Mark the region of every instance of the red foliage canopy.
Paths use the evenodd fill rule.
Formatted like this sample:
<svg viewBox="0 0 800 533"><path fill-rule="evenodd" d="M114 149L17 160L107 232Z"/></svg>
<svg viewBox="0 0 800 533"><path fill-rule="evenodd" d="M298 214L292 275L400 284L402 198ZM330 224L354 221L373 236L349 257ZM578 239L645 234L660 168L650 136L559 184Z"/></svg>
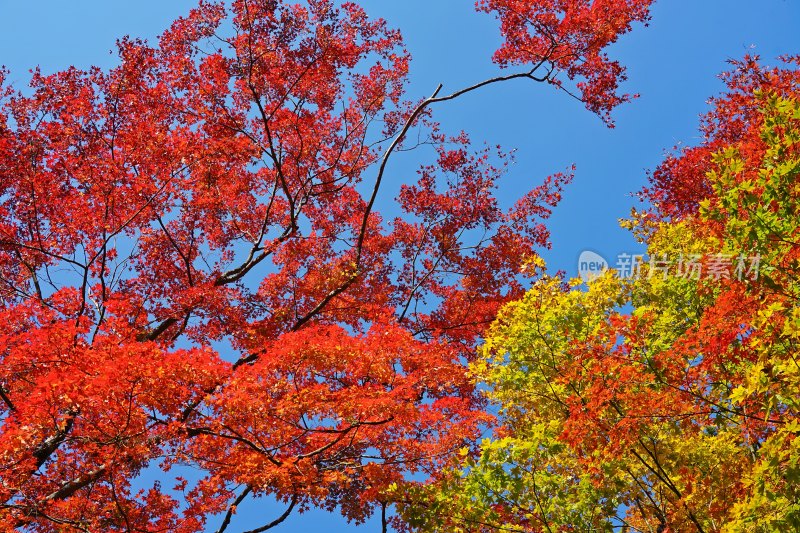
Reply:
<svg viewBox="0 0 800 533"><path fill-rule="evenodd" d="M503 64L532 64L533 70L485 81L459 92L412 104L402 99L409 59L399 34L355 5L313 0L305 4L236 0L228 7L207 1L173 24L154 45L130 38L119 41L119 66L107 71L70 69L47 76L35 71L27 94L4 89L0 117L0 401L2 432L0 436L0 531L200 531L211 514L223 513L221 532L244 497L272 495L294 507L339 508L349 519L362 520L385 501L385 488L412 473L432 471L488 419L463 366L500 305L522 293L521 273L534 250L547 244L546 219L569 175L551 177L505 211L492 196L506 159L490 150L472 150L466 135L445 136L429 118L429 106L513 77L552 82L558 69L586 80L580 85L590 109L603 114L625 99L614 94L622 70L602 56L602 48L646 15L647 2L487 2L480 9L497 11L508 40L496 57ZM411 128L419 128L437 148L437 159L399 194L399 217L386 222L375 210L388 162ZM140 473L157 466L166 471L188 465L195 473L176 486L142 488ZM528 39L530 52L512 52Z"/></svg>
<svg viewBox="0 0 800 533"><path fill-rule="evenodd" d="M698 146L678 148L652 173L650 187L643 191L642 197L655 206L652 214L659 219L679 219L696 212L700 202L714 195L706 177L709 162L714 154L744 138L751 140L744 155L757 167L767 145L756 141L760 136L761 121L756 120L760 113L761 100L759 94L763 93L786 97L793 96L800 81L800 71L794 68L768 67L759 62L759 56L747 56L743 59L730 61L731 70L720 75L727 88L725 93L710 100L711 110L702 118L701 127L704 142ZM783 57L788 66L800 65L800 57Z"/></svg>

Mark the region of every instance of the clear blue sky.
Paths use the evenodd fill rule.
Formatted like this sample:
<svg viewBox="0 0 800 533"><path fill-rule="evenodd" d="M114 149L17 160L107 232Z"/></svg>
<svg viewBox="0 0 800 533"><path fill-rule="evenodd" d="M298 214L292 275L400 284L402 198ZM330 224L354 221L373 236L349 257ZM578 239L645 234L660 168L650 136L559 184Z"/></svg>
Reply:
<svg viewBox="0 0 800 533"><path fill-rule="evenodd" d="M770 64L778 54L800 53L800 0L657 0L651 25L624 37L611 51L628 66L627 91L641 93L641 98L614 113L618 128L610 130L575 101L544 86L521 82L491 88L435 110L447 131L468 130L475 140L517 149L517 161L500 196L509 201L547 175L577 163L577 176L551 222L553 249L545 255L551 268L576 274L578 254L584 249L595 249L613 262L618 253L639 250L630 235L618 227L617 219L627 216L635 201L629 196L646 184L646 170L654 168L673 145L697 143L697 116L705 110L707 98L722 89L716 74L725 68L725 60L757 52ZM116 57L109 53L117 37L127 34L151 39L195 3L188 0L97 1L91 0L27 2L0 0L0 62L12 71L10 78L18 87L26 84L28 69L38 64L47 73L71 66L113 66ZM439 82L452 90L495 74L496 70L488 59L499 39L494 19L474 12L472 0L365 0L361 2L373 16L381 16L402 29L413 57L411 94L419 97L429 94ZM377 532L380 526L373 521L361 527L350 526L337 516L314 512L288 520L278 531ZM282 507L263 503L243 508L236 532L272 521ZM389 177L395 187L416 168L413 153L396 160Z"/></svg>

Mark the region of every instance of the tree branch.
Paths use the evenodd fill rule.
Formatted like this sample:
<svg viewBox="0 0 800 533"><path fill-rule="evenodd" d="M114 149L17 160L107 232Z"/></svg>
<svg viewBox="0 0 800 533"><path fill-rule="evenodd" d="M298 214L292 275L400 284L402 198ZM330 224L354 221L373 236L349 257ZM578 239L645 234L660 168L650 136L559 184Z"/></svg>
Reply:
<svg viewBox="0 0 800 533"><path fill-rule="evenodd" d="M223 533L227 528L231 521L233 515L236 511L236 507L241 504L244 499L252 492L252 488L249 484L239 496L235 499L233 503L229 506L223 521L220 527L216 533Z"/></svg>
<svg viewBox="0 0 800 533"><path fill-rule="evenodd" d="M264 526L254 529L243 532L244 533L261 533L268 530L273 528L280 524L286 520L293 510L297 502L297 496L293 495L289 506L283 514L275 520Z"/></svg>

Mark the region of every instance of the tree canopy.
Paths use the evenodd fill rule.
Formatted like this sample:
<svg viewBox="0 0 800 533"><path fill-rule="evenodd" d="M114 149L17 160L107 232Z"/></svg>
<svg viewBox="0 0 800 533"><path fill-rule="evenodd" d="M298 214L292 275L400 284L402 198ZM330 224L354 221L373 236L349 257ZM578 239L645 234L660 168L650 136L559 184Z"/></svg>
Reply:
<svg viewBox="0 0 800 533"><path fill-rule="evenodd" d="M498 21L497 75L459 89L432 87L426 99L409 96L410 58L400 31L371 16L355 1L233 0L201 3L151 43L127 36L118 42L118 66L46 73L34 70L27 88L13 87L0 75L0 532L240 532L236 510L248 500L277 499L286 509L247 533L276 529L291 513L319 507L358 523L379 514L383 531L458 532L763 532L800 530L800 305L800 57L784 57L779 67L765 67L755 55L731 63L723 93L711 99L695 146L675 148L653 172L629 218L621 222L646 249L646 256L584 282L548 272L541 255L552 239L545 225L574 171L569 167L525 188L510 207L497 198L513 154L439 125L435 109L515 80L574 99L612 128L612 111L635 97L620 90L626 70L608 51L620 36L649 21L652 0L479 0L474 8ZM396 154L424 146L415 178L403 180L393 206L386 196Z"/></svg>
<svg viewBox="0 0 800 533"><path fill-rule="evenodd" d="M494 59L506 71L454 93L439 89L417 102L405 95L409 60L400 32L372 19L356 3L235 0L228 4L204 1L151 44L131 37L119 40L117 68L69 69L47 76L36 70L26 91L8 86L0 73L0 379L0 531L225 531L243 499L270 496L287 503L287 512L255 531L275 527L294 509L336 509L356 522L393 503L393 489L417 476L432 476L492 419L466 366L501 305L523 295L527 280L541 274L535 251L548 244L546 220L571 172L548 177L509 209L500 208L494 193L509 157L500 150L474 147L465 133L441 131L432 114L433 107L490 85L518 79L569 92L610 124L610 110L631 97L617 91L625 70L604 51L634 23L647 21L650 0L486 0L476 7L498 18L503 42ZM399 194L399 216L385 219L375 210L393 153L419 142L436 146L436 155ZM140 486L140 474L153 468L178 476L186 466L192 472L174 486Z"/></svg>
<svg viewBox="0 0 800 533"><path fill-rule="evenodd" d="M412 526L429 531L684 531L689 532L792 531L800 529L800 363L797 350L800 337L800 178L800 74L798 57L787 57L782 68L763 68L755 57L747 57L726 74L727 93L712 99L712 110L702 119L702 143L675 152L653 173L650 186L641 193L647 205L622 222L646 245L648 258L632 274L609 270L586 285L544 275L520 300L505 305L472 367L476 379L488 386L488 396L499 406L501 427L475 451L465 447L458 465L442 473L437 484L397 490L405 504L403 512Z"/></svg>

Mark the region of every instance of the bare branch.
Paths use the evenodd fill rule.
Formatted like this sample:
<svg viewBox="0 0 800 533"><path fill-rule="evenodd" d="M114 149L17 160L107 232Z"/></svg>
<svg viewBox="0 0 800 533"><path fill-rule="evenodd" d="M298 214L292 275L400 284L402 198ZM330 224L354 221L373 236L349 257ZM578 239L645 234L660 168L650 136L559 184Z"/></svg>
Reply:
<svg viewBox="0 0 800 533"><path fill-rule="evenodd" d="M268 530L273 528L285 521L290 515L294 508L297 502L297 496L293 495L289 506L283 514L275 520L264 526L254 529L243 532L244 533L261 533Z"/></svg>

